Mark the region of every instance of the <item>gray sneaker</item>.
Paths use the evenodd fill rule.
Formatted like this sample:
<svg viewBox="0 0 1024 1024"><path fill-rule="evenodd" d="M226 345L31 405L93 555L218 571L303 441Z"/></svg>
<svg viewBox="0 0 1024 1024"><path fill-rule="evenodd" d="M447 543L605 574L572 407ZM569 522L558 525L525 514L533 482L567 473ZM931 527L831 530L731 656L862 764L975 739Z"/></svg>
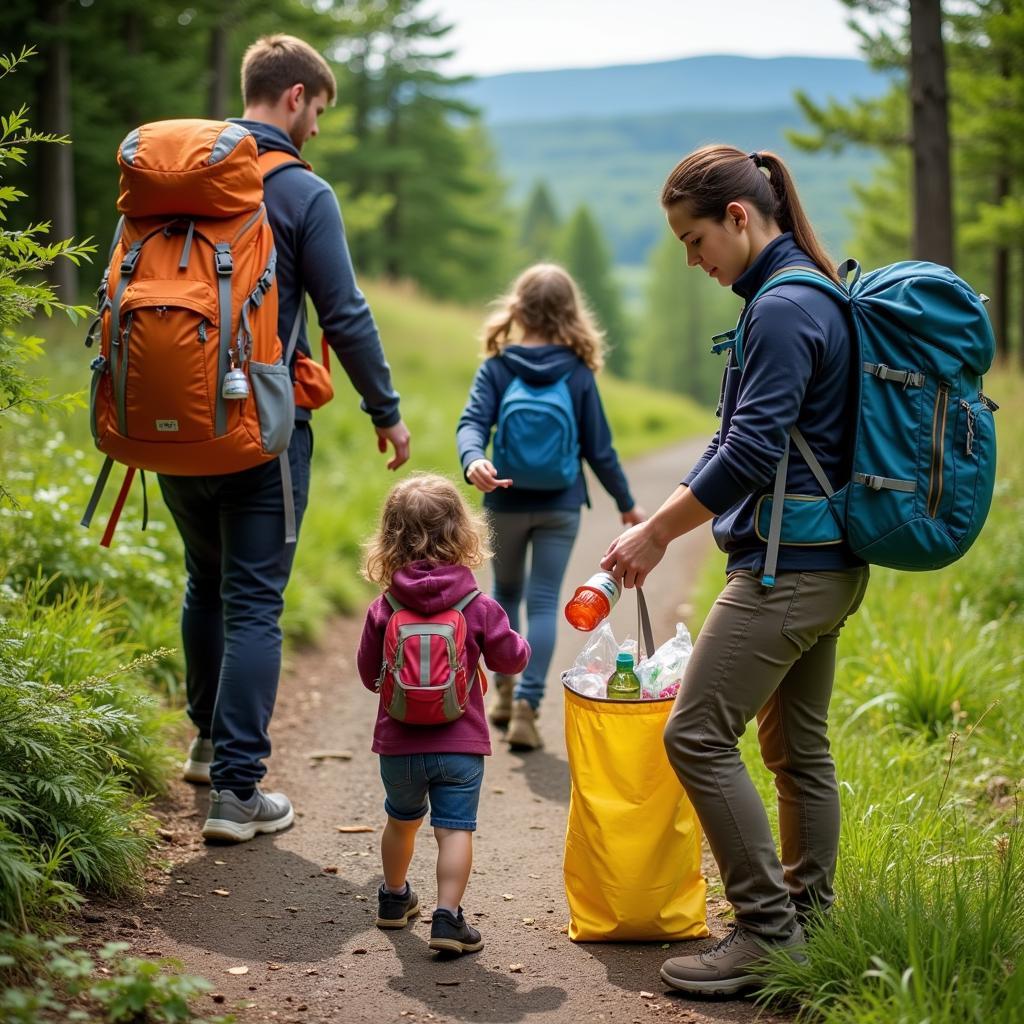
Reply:
<svg viewBox="0 0 1024 1024"><path fill-rule="evenodd" d="M263 793L257 788L250 800L242 801L230 790L211 790L208 816L202 831L203 839L230 842L241 842L249 840L259 833L273 833L287 828L293 821L293 809L288 798L282 793Z"/></svg>
<svg viewBox="0 0 1024 1024"><path fill-rule="evenodd" d="M213 744L211 739L196 736L190 746L187 758L183 764L183 779L191 783L203 785L209 785L211 780L210 774L211 764L213 760Z"/></svg>
<svg viewBox="0 0 1024 1024"><path fill-rule="evenodd" d="M792 949L791 957L799 962L805 958L801 950L805 942L802 928L798 924L792 935L784 940L773 940L762 938L738 926L734 926L731 932L710 949L699 955L672 958L664 962L660 973L663 981L673 988L687 992L728 996L759 987L763 984L763 978L750 971L750 967L765 957L766 952L781 948Z"/></svg>

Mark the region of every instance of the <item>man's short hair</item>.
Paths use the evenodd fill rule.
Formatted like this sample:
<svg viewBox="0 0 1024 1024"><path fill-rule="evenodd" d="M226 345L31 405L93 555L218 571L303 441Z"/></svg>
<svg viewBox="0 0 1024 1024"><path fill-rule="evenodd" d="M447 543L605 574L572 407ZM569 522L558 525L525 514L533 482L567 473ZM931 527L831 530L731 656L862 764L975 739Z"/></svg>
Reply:
<svg viewBox="0 0 1024 1024"><path fill-rule="evenodd" d="M283 34L275 34L260 38L249 46L244 55L241 68L243 100L246 106L262 102L274 104L286 90L299 83L305 87L307 100L322 92L326 93L329 104L334 102L337 89L335 77L326 59L306 42L294 36Z"/></svg>

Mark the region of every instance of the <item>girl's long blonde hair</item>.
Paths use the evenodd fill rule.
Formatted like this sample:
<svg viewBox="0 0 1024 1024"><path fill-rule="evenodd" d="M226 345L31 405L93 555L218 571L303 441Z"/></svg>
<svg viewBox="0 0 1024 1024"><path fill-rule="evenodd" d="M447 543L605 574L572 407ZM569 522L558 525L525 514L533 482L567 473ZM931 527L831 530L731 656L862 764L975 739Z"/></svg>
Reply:
<svg viewBox="0 0 1024 1024"><path fill-rule="evenodd" d="M413 562L424 560L440 565L463 565L473 569L480 567L491 555L489 526L482 513L472 509L451 481L441 475L416 472L394 486L385 501L376 533L365 545L362 576L386 590L399 569Z"/></svg>
<svg viewBox="0 0 1024 1024"><path fill-rule="evenodd" d="M517 278L511 290L495 302L495 312L485 323L483 331L483 349L486 356L500 355L512 341L513 328L524 334L539 338L549 343L567 345L592 371L600 370L604 361L604 335L586 304L574 280L564 268L554 263L541 263L530 267Z"/></svg>

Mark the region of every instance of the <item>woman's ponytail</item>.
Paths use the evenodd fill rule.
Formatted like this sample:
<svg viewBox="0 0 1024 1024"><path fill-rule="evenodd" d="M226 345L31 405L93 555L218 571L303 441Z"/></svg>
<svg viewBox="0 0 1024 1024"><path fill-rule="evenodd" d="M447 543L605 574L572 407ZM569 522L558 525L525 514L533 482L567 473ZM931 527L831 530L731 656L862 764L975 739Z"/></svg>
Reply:
<svg viewBox="0 0 1024 1024"><path fill-rule="evenodd" d="M781 158L769 151L762 151L751 155L758 167L763 167L768 173L768 179L776 198L775 219L783 231L791 232L797 245L810 257L820 271L834 281L838 281L836 270L826 251L818 239L800 201L792 176Z"/></svg>

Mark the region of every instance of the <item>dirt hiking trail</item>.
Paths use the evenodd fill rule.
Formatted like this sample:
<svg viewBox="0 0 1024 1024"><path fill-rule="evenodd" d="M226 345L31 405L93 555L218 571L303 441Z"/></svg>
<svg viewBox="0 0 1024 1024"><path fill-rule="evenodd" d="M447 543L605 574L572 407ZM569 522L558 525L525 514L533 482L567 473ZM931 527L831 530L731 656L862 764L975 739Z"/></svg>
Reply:
<svg viewBox="0 0 1024 1024"><path fill-rule="evenodd" d="M288 659L272 726L274 751L264 788L287 792L296 808L295 827L236 846L205 846L198 836L207 808L207 790L176 782L169 797L156 806L164 848L155 853L144 896L136 901L90 902L76 926L90 941L127 940L134 955L170 956L213 981L215 991L197 1002L202 1014L234 1012L240 1022L380 1023L429 1021L552 1024L583 1020L623 1023L680 1021L702 1024L781 1020L761 1014L750 1001L692 1000L666 989L658 975L664 957L700 952L710 940L662 944L572 944L565 933L568 915L560 869L570 786L564 749L560 669L572 663L583 639L563 622L539 723L546 748L526 754L511 754L493 729L494 756L487 760L471 881L464 902L468 918L483 934L482 952L439 963L426 945L435 895L433 833L423 825L409 876L421 899L422 916L404 930L381 931L375 925L383 794L376 758L369 749L377 701L358 682L353 659L362 616L333 621L320 649L295 653ZM686 603L711 540L704 529L677 542L645 586L658 643L672 635L675 621L691 617ZM648 513L656 508L702 451L702 443L688 443L634 461L626 467L633 491ZM595 506L585 514L563 590L563 600L593 572L608 543L622 528L613 506L599 486L591 485ZM710 887L708 916L713 935L723 934L726 907L711 858L704 856ZM635 633L635 603L628 593L612 615L617 637ZM373 832L339 832L337 826L371 825ZM350 757L313 757L324 752L349 752Z"/></svg>

